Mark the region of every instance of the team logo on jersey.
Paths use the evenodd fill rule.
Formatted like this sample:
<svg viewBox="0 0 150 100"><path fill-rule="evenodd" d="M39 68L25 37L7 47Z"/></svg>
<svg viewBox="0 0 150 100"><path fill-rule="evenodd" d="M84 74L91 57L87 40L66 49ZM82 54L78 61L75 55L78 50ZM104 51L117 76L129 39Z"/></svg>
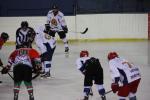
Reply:
<svg viewBox="0 0 150 100"><path fill-rule="evenodd" d="M57 22L55 18L54 17L51 21L51 24L55 26L57 26Z"/></svg>

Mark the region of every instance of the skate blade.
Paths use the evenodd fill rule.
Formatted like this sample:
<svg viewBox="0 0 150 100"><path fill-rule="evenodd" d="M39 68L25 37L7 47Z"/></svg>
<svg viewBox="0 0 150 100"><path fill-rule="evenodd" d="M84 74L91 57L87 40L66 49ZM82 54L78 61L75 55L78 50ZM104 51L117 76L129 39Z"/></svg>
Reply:
<svg viewBox="0 0 150 100"><path fill-rule="evenodd" d="M50 76L52 77L42 77L39 79L52 79L56 77L54 77Z"/></svg>

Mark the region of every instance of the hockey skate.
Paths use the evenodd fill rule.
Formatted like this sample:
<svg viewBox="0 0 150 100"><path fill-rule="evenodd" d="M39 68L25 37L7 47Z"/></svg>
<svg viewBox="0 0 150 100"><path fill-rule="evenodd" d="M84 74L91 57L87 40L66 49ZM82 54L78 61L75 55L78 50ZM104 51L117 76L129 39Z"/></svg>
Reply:
<svg viewBox="0 0 150 100"><path fill-rule="evenodd" d="M44 70L40 72L41 75L45 74L45 71Z"/></svg>
<svg viewBox="0 0 150 100"><path fill-rule="evenodd" d="M29 96L29 100L34 100L34 96Z"/></svg>
<svg viewBox="0 0 150 100"><path fill-rule="evenodd" d="M84 97L84 98L80 100L89 100L89 97L85 96Z"/></svg>
<svg viewBox="0 0 150 100"><path fill-rule="evenodd" d="M51 76L50 72L45 72L42 76L41 74L41 78L50 78Z"/></svg>
<svg viewBox="0 0 150 100"><path fill-rule="evenodd" d="M68 57L69 57L69 47L65 47L65 56Z"/></svg>

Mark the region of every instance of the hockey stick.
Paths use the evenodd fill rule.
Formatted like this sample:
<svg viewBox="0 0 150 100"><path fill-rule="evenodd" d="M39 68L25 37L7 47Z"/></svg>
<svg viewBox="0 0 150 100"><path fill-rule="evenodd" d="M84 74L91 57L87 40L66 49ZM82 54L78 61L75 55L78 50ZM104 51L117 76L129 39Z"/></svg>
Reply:
<svg viewBox="0 0 150 100"><path fill-rule="evenodd" d="M41 74L39 73L35 74L33 77L32 75L32 80L33 80L39 76ZM14 78L9 72L13 72L14 71L9 71L7 74L14 80ZM2 68L4 67L2 66L1 66ZM0 72L2 72L1 70ZM32 73L33 73L33 72L32 71Z"/></svg>
<svg viewBox="0 0 150 100"><path fill-rule="evenodd" d="M110 93L111 91L112 93L112 90L108 90L110 91L105 92L105 95Z"/></svg>
<svg viewBox="0 0 150 100"><path fill-rule="evenodd" d="M108 90L110 91L105 92L105 95L111 93L112 91L113 90ZM88 95L93 96L93 92L91 88L90 90L90 94Z"/></svg>
<svg viewBox="0 0 150 100"><path fill-rule="evenodd" d="M10 75L9 71L7 74L12 78L13 81L14 79L15 78L11 75Z"/></svg>
<svg viewBox="0 0 150 100"><path fill-rule="evenodd" d="M84 34L88 31L88 28L87 28L82 32L79 33Z"/></svg>
<svg viewBox="0 0 150 100"><path fill-rule="evenodd" d="M9 71L7 72L14 72L11 70ZM1 70L0 72L2 72Z"/></svg>
<svg viewBox="0 0 150 100"><path fill-rule="evenodd" d="M10 79L14 80L14 78L9 72L7 74L12 78ZM4 68L5 67L1 66L0 67Z"/></svg>
<svg viewBox="0 0 150 100"><path fill-rule="evenodd" d="M76 32L70 31L68 32L76 33L85 34L88 30L88 28L87 28L82 32Z"/></svg>

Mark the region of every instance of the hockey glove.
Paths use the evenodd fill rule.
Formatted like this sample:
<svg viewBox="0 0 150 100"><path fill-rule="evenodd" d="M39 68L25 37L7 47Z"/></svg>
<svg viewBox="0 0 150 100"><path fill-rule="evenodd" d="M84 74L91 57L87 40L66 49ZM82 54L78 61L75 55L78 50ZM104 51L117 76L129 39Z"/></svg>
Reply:
<svg viewBox="0 0 150 100"><path fill-rule="evenodd" d="M63 31L66 33L68 33L68 29L67 26L62 26Z"/></svg>
<svg viewBox="0 0 150 100"><path fill-rule="evenodd" d="M39 73L42 69L41 61L39 59L35 59L32 64L33 66L34 71L32 72L36 73Z"/></svg>
<svg viewBox="0 0 150 100"><path fill-rule="evenodd" d="M28 38L27 42L32 43L34 40L36 33L35 34L34 30L29 30L27 34L27 40Z"/></svg>
<svg viewBox="0 0 150 100"><path fill-rule="evenodd" d="M10 69L10 67L8 66L4 67L3 68L1 71L2 74L7 74Z"/></svg>
<svg viewBox="0 0 150 100"><path fill-rule="evenodd" d="M111 88L114 94L115 93L119 90L119 84L117 83L113 83L111 84Z"/></svg>

